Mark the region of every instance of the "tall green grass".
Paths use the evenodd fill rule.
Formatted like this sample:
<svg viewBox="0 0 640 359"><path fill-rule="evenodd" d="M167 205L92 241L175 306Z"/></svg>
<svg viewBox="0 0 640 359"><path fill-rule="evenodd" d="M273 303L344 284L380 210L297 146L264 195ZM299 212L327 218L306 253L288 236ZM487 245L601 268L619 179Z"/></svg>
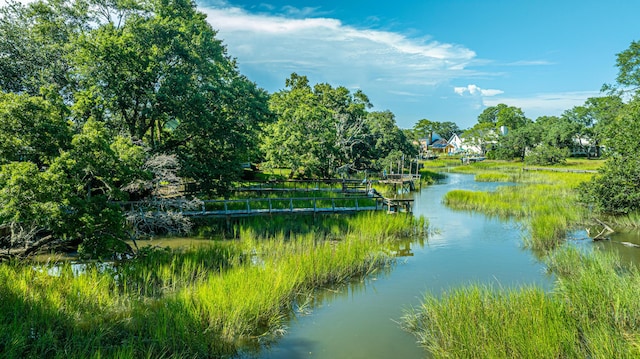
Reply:
<svg viewBox="0 0 640 359"><path fill-rule="evenodd" d="M634 212L621 216L609 216L604 218L606 222L614 226L624 228L636 229L640 228L640 212Z"/></svg>
<svg viewBox="0 0 640 359"><path fill-rule="evenodd" d="M573 248L563 248L549 257L548 266L558 277L554 290L549 294L536 287L500 289L477 285L451 291L438 298L432 294L427 295L421 306L408 311L403 320L404 327L415 334L420 344L436 358L640 358L640 273L636 267L624 267L615 255L602 253L584 254Z"/></svg>
<svg viewBox="0 0 640 359"><path fill-rule="evenodd" d="M572 344L578 340L577 335L565 320L562 308L557 306L542 290L532 287L503 291L484 286L477 285L471 287L453 290L438 298L432 295L427 296L421 306L404 318L404 324L406 329L415 333L419 343L436 358L550 358L579 357Z"/></svg>
<svg viewBox="0 0 640 359"><path fill-rule="evenodd" d="M272 340L285 331L285 323L296 307L306 305L313 292L323 287L343 283L389 266L394 262L393 244L395 240L425 233L427 224L424 219L416 220L409 216L392 216L381 213L368 213L324 225L334 234L331 238L317 234L313 228L301 234L257 232L250 226L239 226L237 239L225 241L212 241L211 245L177 251L161 249L147 249L136 259L105 266L87 264L78 272L70 263L45 266L32 266L20 263L7 263L0 265L0 352L4 358L203 358L230 356L245 348L259 348L262 342Z"/></svg>
<svg viewBox="0 0 640 359"><path fill-rule="evenodd" d="M443 174L429 169L421 169L419 172L421 176L421 181L425 182L427 184L432 184L442 180L447 176Z"/></svg>
<svg viewBox="0 0 640 359"><path fill-rule="evenodd" d="M476 182L515 182L517 179L512 175L507 173L497 172L489 172L483 173L476 174L474 178Z"/></svg>
<svg viewBox="0 0 640 359"><path fill-rule="evenodd" d="M446 194L443 199L445 204L455 209L463 210L480 211L489 215L505 218L514 218L521 221L527 225L530 235L526 238L525 243L535 250L544 252L557 247L564 239L569 228L585 222L589 214L585 209L576 205L577 195L576 188L578 184L588 179L591 175L585 174L546 172L522 174L518 177L509 177L518 180L519 184L515 186L503 186L492 192L483 192L463 190L455 190Z"/></svg>

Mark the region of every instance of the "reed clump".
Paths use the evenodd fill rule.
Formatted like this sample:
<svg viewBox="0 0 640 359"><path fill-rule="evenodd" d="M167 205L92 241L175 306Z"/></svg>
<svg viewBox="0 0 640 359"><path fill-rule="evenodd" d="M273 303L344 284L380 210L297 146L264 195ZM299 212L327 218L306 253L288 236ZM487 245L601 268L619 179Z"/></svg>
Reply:
<svg viewBox="0 0 640 359"><path fill-rule="evenodd" d="M403 321L405 328L415 334L419 343L436 358L544 358L577 357L572 345L577 339L577 335L565 320L562 308L557 306L541 289L530 287L506 291L478 285L457 289L444 294L441 299L432 295L426 296L421 306L405 316Z"/></svg>
<svg viewBox="0 0 640 359"><path fill-rule="evenodd" d="M541 288L529 287L497 290L491 287L476 285L450 291L440 297L430 294L426 296L421 306L408 311L403 320L404 327L416 335L420 344L436 358L635 358L640 356L640 303L637 299L640 295L640 273L636 267L624 267L616 255L598 252L589 254L583 253L574 248L561 248L548 258L548 267L558 278L553 291L546 293Z"/></svg>
<svg viewBox="0 0 640 359"><path fill-rule="evenodd" d="M517 180L512 174L500 172L488 172L486 173L482 173L476 174L474 178L476 182L514 182Z"/></svg>
<svg viewBox="0 0 640 359"><path fill-rule="evenodd" d="M106 265L86 264L78 271L77 266L67 263L34 266L18 263L0 264L0 351L5 358L207 358L233 355L246 348L253 348L284 333L286 319L318 289L347 282L392 265L394 260L391 244L397 239L426 233L426 220L414 220L409 216L391 216L380 213L369 213L321 225L321 236L312 225L304 233L282 232L275 234L257 232L249 226L237 227L237 240L212 241L210 245L176 251L158 248L144 250L137 259Z"/></svg>

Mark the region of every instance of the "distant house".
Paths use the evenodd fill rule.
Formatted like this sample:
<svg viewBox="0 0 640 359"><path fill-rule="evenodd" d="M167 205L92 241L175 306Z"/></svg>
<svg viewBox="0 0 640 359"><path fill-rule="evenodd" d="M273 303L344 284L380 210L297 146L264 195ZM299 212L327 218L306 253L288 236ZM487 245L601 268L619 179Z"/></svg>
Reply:
<svg viewBox="0 0 640 359"><path fill-rule="evenodd" d="M576 157L586 156L587 157L600 157L600 148L594 144L592 140L588 138L584 137L573 138L573 145L571 148L571 156Z"/></svg>
<svg viewBox="0 0 640 359"><path fill-rule="evenodd" d="M431 144L430 148L433 153L444 154L449 154L453 147L447 140L441 138L435 141Z"/></svg>
<svg viewBox="0 0 640 359"><path fill-rule="evenodd" d="M420 151L421 156L422 158L426 158L431 156L434 154L435 150L433 146L433 144L439 141L443 139L442 138L439 134L435 133L431 133L431 139L427 138L422 138L418 140Z"/></svg>
<svg viewBox="0 0 640 359"><path fill-rule="evenodd" d="M464 152L463 147L463 142L461 138L456 134L454 133L452 137L449 139L448 143L449 145L447 154L452 155L458 154Z"/></svg>
<svg viewBox="0 0 640 359"><path fill-rule="evenodd" d="M480 145L473 140L470 140L461 136L455 133L447 142L446 153L450 155L463 154L482 154L482 150Z"/></svg>

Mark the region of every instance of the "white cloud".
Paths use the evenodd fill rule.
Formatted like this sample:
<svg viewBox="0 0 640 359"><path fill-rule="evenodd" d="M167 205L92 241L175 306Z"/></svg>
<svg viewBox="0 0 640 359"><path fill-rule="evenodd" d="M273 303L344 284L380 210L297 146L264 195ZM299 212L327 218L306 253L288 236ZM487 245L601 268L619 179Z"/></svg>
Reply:
<svg viewBox="0 0 640 359"><path fill-rule="evenodd" d="M368 92L374 88L407 85L430 86L471 74L468 65L475 59L475 52L459 45L438 42L428 38L411 38L400 33L370 29L363 29L343 24L340 20L327 17L310 17L298 18L262 13L250 13L244 9L227 5L210 6L203 4L198 9L208 15L208 20L227 46L231 55L237 58L242 71L266 73L282 79L281 84L293 71L309 76L311 82L329 82L334 84L357 83ZM312 9L302 9L299 14L309 13ZM293 9L287 8L287 13L293 13Z"/></svg>
<svg viewBox="0 0 640 359"><path fill-rule="evenodd" d="M483 89L474 84L470 84L465 87L454 87L454 92L462 96L468 93L471 95L477 95L486 97L490 97L498 95L504 93L504 91L496 89Z"/></svg>

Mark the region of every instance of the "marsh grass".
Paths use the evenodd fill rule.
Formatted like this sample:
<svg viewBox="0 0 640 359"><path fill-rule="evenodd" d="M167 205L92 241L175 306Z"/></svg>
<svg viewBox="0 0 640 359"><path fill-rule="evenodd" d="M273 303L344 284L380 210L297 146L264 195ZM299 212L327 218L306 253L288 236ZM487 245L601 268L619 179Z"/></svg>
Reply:
<svg viewBox="0 0 640 359"><path fill-rule="evenodd" d="M578 357L571 346L577 339L577 335L564 319L563 309L550 300L542 290L532 287L521 288L517 290L496 290L488 286L476 285L450 291L440 298L430 295L425 298L422 305L405 316L403 322L407 330L416 333L419 343L436 358L547 358Z"/></svg>
<svg viewBox="0 0 640 359"><path fill-rule="evenodd" d="M442 180L446 178L445 174L428 169L421 169L419 172L421 176L421 181L425 182L427 184L432 184Z"/></svg>
<svg viewBox="0 0 640 359"><path fill-rule="evenodd" d="M488 173L484 173L476 174L474 178L476 182L515 182L516 180L513 175L507 173L497 172L492 172Z"/></svg>
<svg viewBox="0 0 640 359"><path fill-rule="evenodd" d="M458 166L461 164L460 158L456 156L452 157L448 157L440 157L436 159L430 160L421 161L420 163L424 168L435 169L451 167Z"/></svg>
<svg viewBox="0 0 640 359"><path fill-rule="evenodd" d="M175 251L155 248L147 249L135 260L112 264L112 268L96 265L86 265L82 271L75 271L69 263L35 266L9 262L0 266L0 351L5 358L208 358L234 355L242 348L259 348L261 343L272 340L285 331L285 322L299 305L305 305L316 290L349 281L377 271L393 264L392 244L396 239L425 234L427 224L424 219L416 220L409 216L391 216L380 213L367 213L311 227L304 233L259 231L250 226L237 226L238 240L212 241L211 245Z"/></svg>
<svg viewBox="0 0 640 359"><path fill-rule="evenodd" d="M512 168L503 172L495 172L496 164L486 163L489 172L481 172L475 175L486 179L507 178L511 181L518 182L517 186L502 186L492 192L483 192L463 190L455 190L446 194L443 199L444 203L454 209L474 211L480 211L488 215L504 218L514 218L524 223L529 231L529 235L525 240L525 244L536 251L545 252L553 249L563 242L569 228L585 222L589 215L586 209L577 205L577 193L576 189L579 184L591 178L591 174L578 173L548 172L523 173L518 168Z"/></svg>
<svg viewBox="0 0 640 359"><path fill-rule="evenodd" d="M640 295L640 274L636 267L624 267L616 255L599 252L589 254L583 253L574 248L568 247L554 252L548 259L548 268L558 277L553 292L545 293L541 288L531 287L508 289L475 285L447 292L440 297L430 294L426 296L421 306L408 311L403 319L404 327L415 334L419 342L436 358L634 358L640 357L640 303L637 299Z"/></svg>
<svg viewBox="0 0 640 359"><path fill-rule="evenodd" d="M617 227L631 229L640 229L640 212L634 212L621 216L608 216L604 218L605 222Z"/></svg>

